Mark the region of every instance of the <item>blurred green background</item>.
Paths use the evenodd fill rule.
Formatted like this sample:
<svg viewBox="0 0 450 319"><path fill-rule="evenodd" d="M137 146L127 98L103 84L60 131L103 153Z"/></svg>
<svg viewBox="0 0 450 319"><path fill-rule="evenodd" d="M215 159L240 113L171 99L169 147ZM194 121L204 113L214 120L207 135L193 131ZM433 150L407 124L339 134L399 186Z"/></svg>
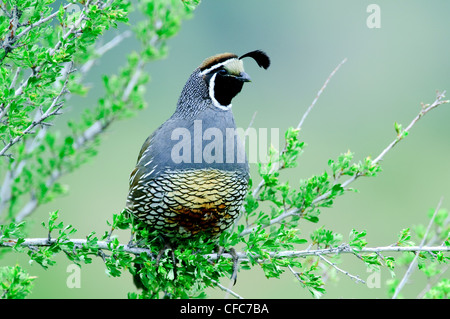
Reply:
<svg viewBox="0 0 450 319"><path fill-rule="evenodd" d="M169 42L169 55L166 59L152 63L147 68L152 78L146 93L149 106L136 117L114 124L103 137L98 156L73 174L64 177L62 181L71 187L68 195L40 208L31 218L30 237L46 236L39 222L47 220L49 211L59 210L62 221L79 229L76 236L82 238L93 230L100 234L109 229L105 221L124 207L130 173L134 166L139 149L147 136L173 113L181 88L190 74L206 57L223 52L233 52L239 55L255 49L262 49L270 55L273 64L266 72L249 59L245 61L247 71L253 79L233 102L233 110L238 126L246 128L256 110L255 128L279 128L282 133L287 127L296 125L329 74L345 58L349 59L331 81L303 126L300 138L308 144L297 168L288 172L291 185L296 185L296 180L324 172L330 159L350 149L358 160L370 155L375 158L395 137L393 121L407 125L419 111L422 103L434 102L436 90L450 90L450 2L443 0L423 1L417 0L375 1L381 7L381 29L371 29L366 26L367 6L374 1L346 0L289 1L285 0L203 0L191 20L184 22L180 33ZM343 234L345 240L351 229L367 230L369 246L388 245L395 242L400 229L428 222L426 215L444 196L443 207L450 207L450 105L443 105L426 116L415 126L409 136L390 152L382 163L383 172L377 178L361 179L352 185L360 193L350 193L336 200L332 209L323 209L319 224L302 223L301 233L305 236L320 225ZM120 278L108 278L101 260L97 258L92 266L84 266L81 271L81 288L69 289L66 284L68 262L64 256L57 258L57 265L45 272L39 265L28 266L26 255L10 254L1 261L10 264L18 262L37 277L31 298L126 298L126 293L135 289L129 273ZM266 279L261 270L239 272L235 291L245 298L311 298L309 292L302 288L290 273L285 273L281 279ZM94 87L87 97L70 99L66 118L75 116L88 104L94 105L102 94L101 75L114 74L124 62L124 57L137 42L129 38L118 48L109 52L91 72L86 81ZM389 272L382 270L380 288L371 288L355 282L340 273L336 282L328 282L325 298L385 298ZM345 256L339 266L364 280L370 275L363 264L353 256ZM414 276L402 295L409 298L415 298L426 283L421 276ZM222 298L226 294L219 290L208 290L209 297ZM108 39L127 28L109 31ZM397 272L401 277L405 271L401 269Z"/></svg>

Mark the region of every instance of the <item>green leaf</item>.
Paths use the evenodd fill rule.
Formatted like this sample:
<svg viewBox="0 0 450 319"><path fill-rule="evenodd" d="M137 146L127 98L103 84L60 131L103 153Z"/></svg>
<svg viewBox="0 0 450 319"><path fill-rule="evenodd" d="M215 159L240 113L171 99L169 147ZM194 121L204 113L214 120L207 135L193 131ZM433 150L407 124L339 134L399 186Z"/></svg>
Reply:
<svg viewBox="0 0 450 319"><path fill-rule="evenodd" d="M322 226L311 234L310 237L313 243L319 245L317 246L327 248L330 247L335 247L339 245L342 241L342 235L326 229Z"/></svg>
<svg viewBox="0 0 450 319"><path fill-rule="evenodd" d="M436 284L425 294L425 298L428 299L448 299L450 295L450 280L447 278L443 278Z"/></svg>
<svg viewBox="0 0 450 319"><path fill-rule="evenodd" d="M411 238L410 230L409 228L405 228L400 232L398 242L397 240L397 245L400 246L411 246L415 244L410 240Z"/></svg>
<svg viewBox="0 0 450 319"><path fill-rule="evenodd" d="M396 122L394 122L394 128L397 135L397 136L401 136L402 130L402 125Z"/></svg>
<svg viewBox="0 0 450 319"><path fill-rule="evenodd" d="M349 244L354 250L358 251L365 247L367 244L366 240L364 238L366 235L366 231L359 232L353 229L351 230L349 237Z"/></svg>
<svg viewBox="0 0 450 319"><path fill-rule="evenodd" d="M34 283L33 282L36 277L31 276L24 270L19 266L17 265L13 267L5 266L7 267L0 267L0 295L2 299L23 299L30 293Z"/></svg>

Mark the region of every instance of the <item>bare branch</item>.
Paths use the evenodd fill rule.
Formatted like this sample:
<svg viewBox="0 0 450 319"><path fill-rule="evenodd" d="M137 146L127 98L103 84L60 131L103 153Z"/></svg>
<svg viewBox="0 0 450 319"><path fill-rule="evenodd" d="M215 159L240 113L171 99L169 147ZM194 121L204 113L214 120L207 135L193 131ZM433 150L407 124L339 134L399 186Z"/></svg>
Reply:
<svg viewBox="0 0 450 319"><path fill-rule="evenodd" d="M360 278L358 277L360 276L355 276L344 270L343 270L340 268L334 263L333 263L320 254L318 254L318 257L324 261L339 272L340 272L354 280L357 283L361 283L365 284L365 281Z"/></svg>
<svg viewBox="0 0 450 319"><path fill-rule="evenodd" d="M323 255L348 254L357 254L350 246L344 244L337 247L313 250L297 250L277 252L269 252L269 258L292 258ZM421 247L417 246L382 246L380 247L365 247L358 251L358 253L371 253L394 252L418 252L422 251L431 252L439 251L446 252L450 252L450 247L446 246L425 246ZM248 261L246 254L242 252L236 252L239 261ZM217 254L204 255L211 260L215 260L218 258ZM234 258L230 253L224 253L219 256L221 257L228 258ZM253 258L261 261L261 256L257 255L252 255Z"/></svg>
<svg viewBox="0 0 450 319"><path fill-rule="evenodd" d="M229 288L226 287L222 285L217 281L211 278L209 278L214 284L222 290L226 292L227 294L231 294L233 296L238 299L245 299L242 297L238 294ZM227 298L226 296L225 299Z"/></svg>
<svg viewBox="0 0 450 319"><path fill-rule="evenodd" d="M307 109L303 115L301 119L296 128L298 130L300 130L304 122L311 111L317 102L323 92L327 86L331 79L340 68L347 60L347 58L344 59L344 60L340 62L327 78L322 86L311 104ZM253 192L253 197L256 197L257 195L265 184L264 180L261 180L260 182L255 188ZM273 173L280 170L282 166L278 165L276 165L272 168L270 173ZM284 148L281 152L281 154L285 152L286 152L286 148Z"/></svg>
<svg viewBox="0 0 450 319"><path fill-rule="evenodd" d="M437 96L435 101L430 105L425 105L419 113L402 132L399 133L395 140L390 143L372 162L373 165L377 165L381 161L383 160L385 155L406 136L412 128L418 121L420 119L430 111L435 108L441 105L450 103L450 100L442 100L445 96L445 91L441 93L437 92ZM346 181L341 184L344 189L363 174L356 174L350 178ZM332 192L328 192L320 196L315 199L312 204L315 204L323 200L328 199Z"/></svg>
<svg viewBox="0 0 450 319"><path fill-rule="evenodd" d="M37 247L46 247L51 245L57 242L57 239L50 239L46 237L44 238L26 238L19 246L30 248ZM142 253L146 253L150 256L153 257L154 254L148 249L144 248L134 247L130 247L127 245L120 245L123 247L125 252L132 254L138 255ZM69 241L75 245L75 246L79 248L87 244L87 239L72 239ZM109 247L110 242L106 241L98 241L96 248L104 250L110 250L110 245ZM10 240L7 242L0 242L0 247L11 247L16 244L16 240Z"/></svg>
<svg viewBox="0 0 450 319"><path fill-rule="evenodd" d="M394 146L403 139L406 135L418 121L421 118L433 109L441 105L450 103L450 100L444 100L445 92L439 93L438 91L436 99L431 105L424 105L419 113L402 132L399 133L395 140L390 143L372 162L373 165L377 165ZM275 218L271 219L267 224L261 225L264 228L280 222L287 218L301 213L302 208L293 207L286 210L281 214ZM319 196L318 196L312 201L311 206L315 205L322 201L329 199L333 192L329 191ZM363 175L363 173L357 173L342 183L341 186L344 190L357 179ZM244 229L239 236L244 236L256 230L256 227ZM257 193L264 184L263 181L254 190L253 194L255 197Z"/></svg>
<svg viewBox="0 0 450 319"><path fill-rule="evenodd" d="M277 252L269 252L268 257L272 259L295 258L311 256L321 256L341 254L352 254L394 252L398 253L403 252L450 252L450 246L391 246L369 247L364 247L356 252L347 244L339 245L341 246L322 249L310 250L292 250ZM26 238L18 244L22 247L29 247L49 246L55 243L57 239L39 238ZM121 244L117 247L128 253L137 255L145 253L152 257L157 256L153 252L146 248ZM204 257L212 261L221 258L231 259L236 258L229 253L216 254L215 252L211 254L205 254ZM72 239L66 242L70 242L79 247L87 244L87 239ZM98 241L96 248L106 250L110 250L109 245L110 241ZM0 247L13 247L18 241L12 239L8 241L0 242ZM239 261L249 261L246 252L236 252L236 256ZM252 255L253 260L264 261L263 257L259 255Z"/></svg>
<svg viewBox="0 0 450 319"><path fill-rule="evenodd" d="M410 264L402 279L396 288L396 289L392 298L393 299L397 299L398 296L400 292L403 288L414 271L414 270L416 266L419 255L416 251L414 258ZM425 245L426 239L437 214L440 209L443 199L444 198L441 198L438 204L428 225L419 247L423 247Z"/></svg>
<svg viewBox="0 0 450 319"><path fill-rule="evenodd" d="M311 104L303 115L301 119L296 128L298 130L300 130L304 122L311 111L315 105L331 79L340 68L347 60L347 58L346 58L341 61L331 73L326 80L323 85L318 92L316 96Z"/></svg>

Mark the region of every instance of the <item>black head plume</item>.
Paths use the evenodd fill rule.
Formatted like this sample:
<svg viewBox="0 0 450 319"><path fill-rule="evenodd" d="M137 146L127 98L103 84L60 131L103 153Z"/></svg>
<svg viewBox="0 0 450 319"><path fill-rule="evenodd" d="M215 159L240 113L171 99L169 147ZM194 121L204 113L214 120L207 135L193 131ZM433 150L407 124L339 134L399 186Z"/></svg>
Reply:
<svg viewBox="0 0 450 319"><path fill-rule="evenodd" d="M247 53L239 57L239 59L242 59L246 57L250 57L254 59L257 62L258 66L263 67L261 68L267 69L270 65L270 60L267 54L264 52L260 50L256 50Z"/></svg>

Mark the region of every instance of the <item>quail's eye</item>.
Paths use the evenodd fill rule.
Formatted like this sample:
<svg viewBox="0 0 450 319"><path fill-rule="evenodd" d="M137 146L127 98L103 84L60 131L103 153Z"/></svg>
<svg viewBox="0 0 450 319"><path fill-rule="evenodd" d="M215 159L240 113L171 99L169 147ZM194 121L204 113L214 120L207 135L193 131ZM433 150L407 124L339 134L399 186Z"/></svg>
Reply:
<svg viewBox="0 0 450 319"><path fill-rule="evenodd" d="M219 69L217 73L221 75L226 75L229 73L224 69Z"/></svg>

